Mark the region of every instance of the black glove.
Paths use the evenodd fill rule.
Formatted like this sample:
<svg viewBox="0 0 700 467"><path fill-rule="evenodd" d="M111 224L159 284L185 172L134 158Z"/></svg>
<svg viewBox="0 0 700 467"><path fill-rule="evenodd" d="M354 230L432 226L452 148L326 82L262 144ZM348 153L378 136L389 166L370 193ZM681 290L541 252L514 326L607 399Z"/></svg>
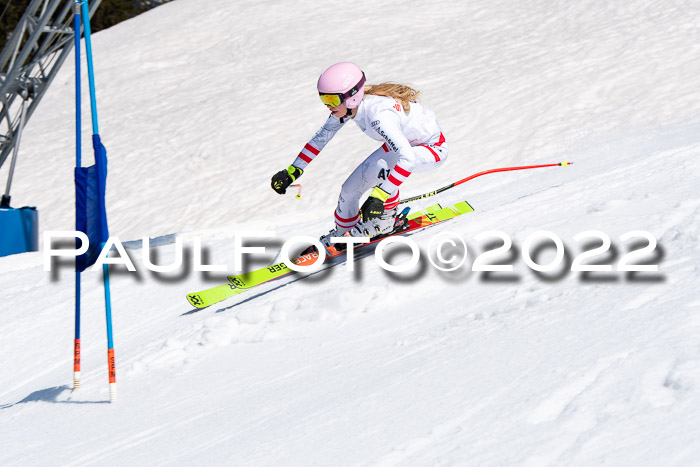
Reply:
<svg viewBox="0 0 700 467"><path fill-rule="evenodd" d="M298 178L303 174L303 170L291 165L285 170L280 171L273 176L271 180L271 188L279 194L285 194L288 187Z"/></svg>
<svg viewBox="0 0 700 467"><path fill-rule="evenodd" d="M375 187L371 194L363 204L361 208L362 217L364 222L380 217L384 212L384 202L391 196L379 187Z"/></svg>

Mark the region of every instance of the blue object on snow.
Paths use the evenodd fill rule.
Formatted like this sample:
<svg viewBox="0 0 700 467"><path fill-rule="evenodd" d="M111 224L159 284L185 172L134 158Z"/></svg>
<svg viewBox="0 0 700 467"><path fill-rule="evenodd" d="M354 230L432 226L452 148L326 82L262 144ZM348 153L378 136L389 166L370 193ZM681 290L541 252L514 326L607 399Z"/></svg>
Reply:
<svg viewBox="0 0 700 467"><path fill-rule="evenodd" d="M35 207L23 207L18 209L12 208L0 208L0 256L7 256L12 254L21 253L32 251L38 251L38 212Z"/></svg>

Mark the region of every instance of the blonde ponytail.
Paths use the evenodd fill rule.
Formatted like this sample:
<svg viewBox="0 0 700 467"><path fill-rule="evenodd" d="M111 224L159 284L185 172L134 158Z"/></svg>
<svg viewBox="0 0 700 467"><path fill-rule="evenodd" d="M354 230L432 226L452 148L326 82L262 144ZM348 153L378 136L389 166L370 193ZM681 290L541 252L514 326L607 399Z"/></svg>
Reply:
<svg viewBox="0 0 700 467"><path fill-rule="evenodd" d="M389 97L393 98L399 101L406 113L410 113L410 102L417 102L421 92L414 89L407 85L386 82L376 85L369 85L365 86L364 95L373 95Z"/></svg>

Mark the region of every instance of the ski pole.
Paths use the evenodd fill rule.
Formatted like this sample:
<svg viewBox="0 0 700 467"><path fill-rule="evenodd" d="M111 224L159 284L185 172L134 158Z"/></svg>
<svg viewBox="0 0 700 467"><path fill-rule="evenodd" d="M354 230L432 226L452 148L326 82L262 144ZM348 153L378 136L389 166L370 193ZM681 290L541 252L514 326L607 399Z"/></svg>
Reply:
<svg viewBox="0 0 700 467"><path fill-rule="evenodd" d="M574 163L572 162L563 161L559 163L526 166L510 167L493 169L477 173L434 191L405 199L399 201L399 204L403 204L436 195L449 189L462 184L468 181L483 175L500 172L530 169L559 166L566 167Z"/></svg>
<svg viewBox="0 0 700 467"><path fill-rule="evenodd" d="M295 196L296 199L299 200L302 198L301 193L301 188L302 188L300 184L294 184L289 186L293 187L297 187L298 189L297 193Z"/></svg>

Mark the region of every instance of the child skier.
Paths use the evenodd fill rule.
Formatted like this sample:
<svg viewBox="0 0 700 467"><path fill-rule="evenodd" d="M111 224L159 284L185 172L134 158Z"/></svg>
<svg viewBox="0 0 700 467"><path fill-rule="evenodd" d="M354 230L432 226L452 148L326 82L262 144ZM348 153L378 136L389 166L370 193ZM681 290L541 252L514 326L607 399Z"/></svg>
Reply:
<svg viewBox="0 0 700 467"><path fill-rule="evenodd" d="M448 154L447 144L433 112L416 101L420 93L405 85L386 83L365 87L365 75L357 65L349 62L342 62L331 66L320 75L317 86L321 100L332 112L328 119L301 151L291 166L273 175L271 182L272 187L278 194L284 194L289 186L301 176L306 167L320 152L343 125L349 120L354 121L364 133L383 144L361 163L343 184L335 213L336 228L321 239L327 245L330 237L347 235L372 237L393 231L399 200L399 187L412 173L435 169L444 163ZM370 188L372 192L360 208L359 199Z"/></svg>

